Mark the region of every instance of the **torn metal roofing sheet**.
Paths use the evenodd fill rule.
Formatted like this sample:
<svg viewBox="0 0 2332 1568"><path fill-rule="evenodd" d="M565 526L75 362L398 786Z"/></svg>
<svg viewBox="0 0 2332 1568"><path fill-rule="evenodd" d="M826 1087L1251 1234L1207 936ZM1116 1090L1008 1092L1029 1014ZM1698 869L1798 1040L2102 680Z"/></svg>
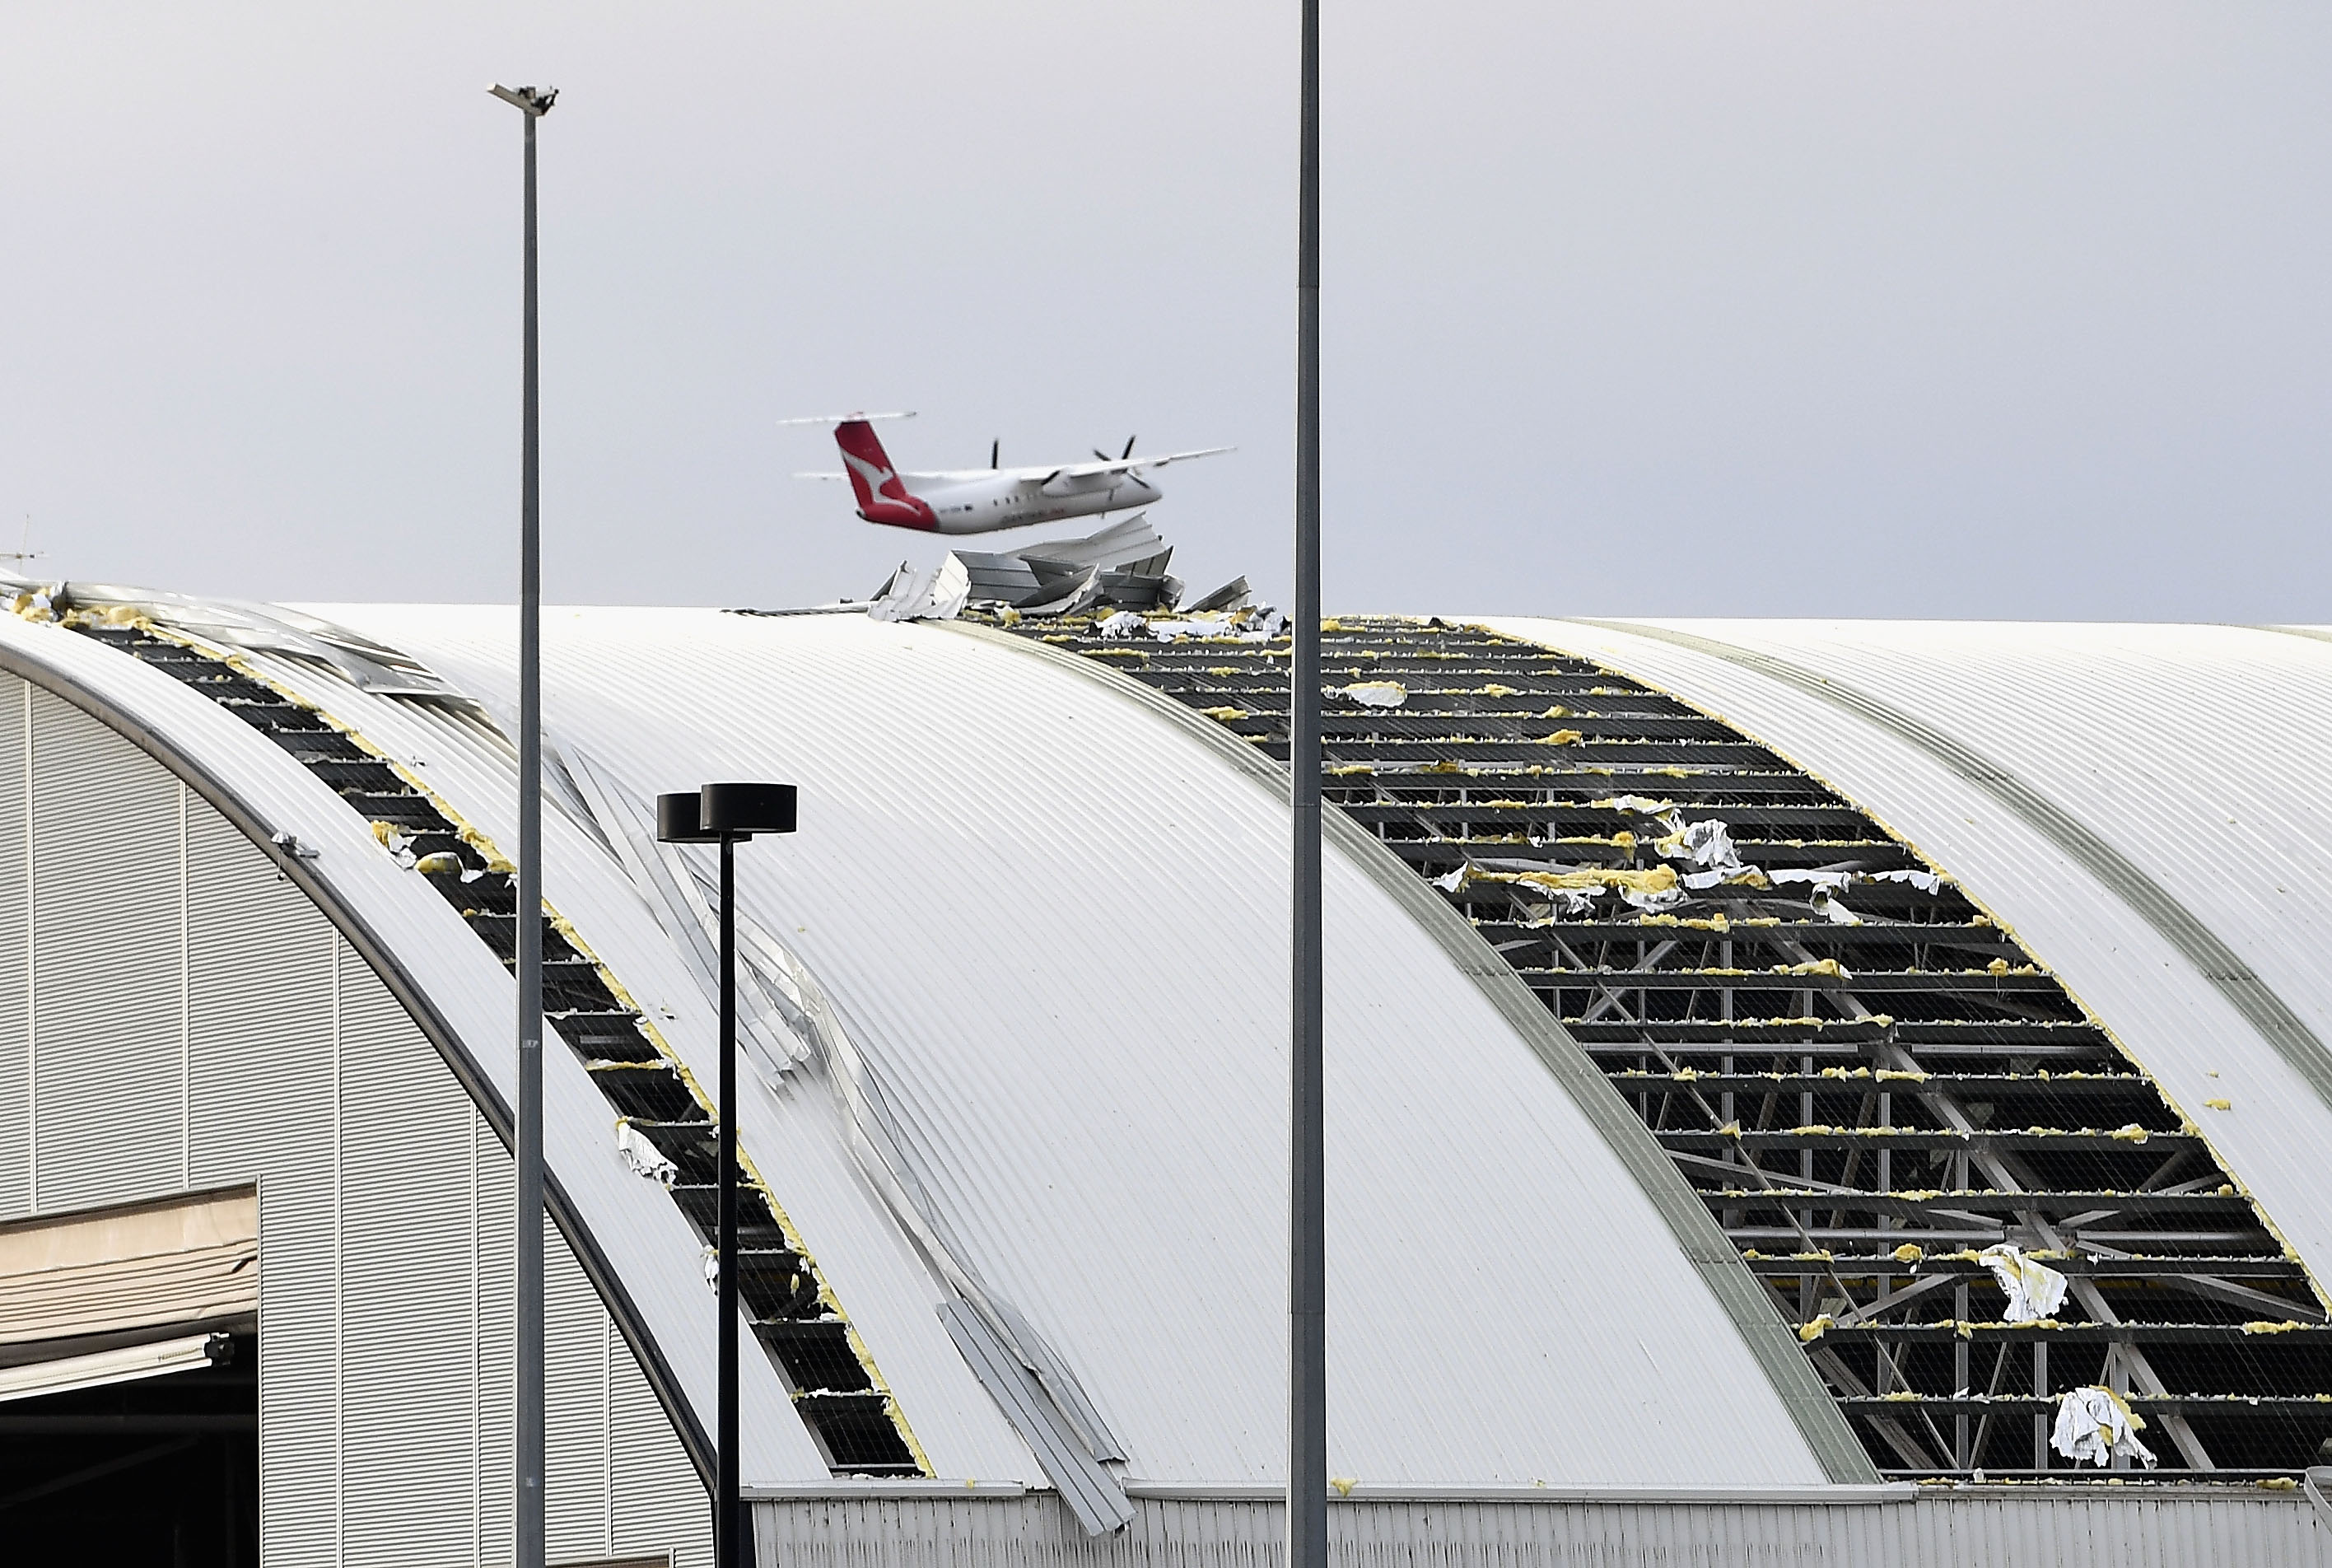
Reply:
<svg viewBox="0 0 2332 1568"><path fill-rule="evenodd" d="M659 1282L679 1281L693 1318L712 1309L702 1286L702 1248L710 1226L711 1144L703 1133L715 998L710 976L687 972L693 952L655 918L571 774L589 775L586 758L553 756L546 817L546 1009L554 1034L574 1048L546 1058L583 1072L603 1099L574 1146L550 1145L554 1179L574 1165L597 1177L614 1167L632 1174L631 1192L664 1193L694 1235L663 1255ZM436 891L506 968L511 953L507 879L493 872L502 846L515 841L512 749L472 704L406 700L416 693L372 693L320 662L245 645L233 672L202 661L177 676L251 723L271 725L285 708L277 692L360 741L367 752L339 762L297 730L272 737L370 822L376 855L401 869L405 884ZM799 1238L803 1227L780 1196L772 1217L784 1236L755 1239L756 1200L748 1204L747 1300L778 1302L756 1331L769 1356L747 1358L749 1438L791 1452L770 1475L871 1474L931 1473L932 1455L903 1416L847 1308L855 1296L870 1297L874 1316L897 1319L895 1340L950 1343L927 1314L929 1288L909 1242L876 1221L868 1233L892 1245L858 1249L846 1280ZM755 1148L807 1147L829 1155L832 1181L791 1182L807 1198L865 1201L841 1152L826 1097L779 1082L773 1092L757 1085L745 1108L748 1199L764 1180L752 1161ZM1008 1431L971 1400L939 1406L934 1438L952 1459L997 1461L1016 1452ZM136 627L97 623L81 629L162 669L195 655ZM451 850L471 865L459 882L424 868ZM754 1123L771 1113L808 1123L757 1139ZM693 1355L702 1336L683 1326L679 1337ZM658 1066L670 1049L681 1076Z"/></svg>
<svg viewBox="0 0 2332 1568"><path fill-rule="evenodd" d="M739 856L749 913L795 944L871 1057L951 1229L1073 1371L1142 1479L1269 1482L1282 1453L1285 1005L1277 867L1285 852L1285 807L1181 728L1027 650L855 617L766 618L666 610L560 611L546 616L546 708L552 734L643 795L720 777L782 777L803 788L803 832ZM1483 990L1370 876L1331 856L1332 1185L1333 1459L1340 1472L1415 1483L1820 1482L1823 1474L1756 1361L1628 1173ZM931 1432L969 1397L993 1416L922 1291L923 1336L869 1317L879 1296L847 1284L861 1254L892 1255L891 1225L834 1197L822 1222L788 1183L822 1184L825 1153L778 1147L764 1158L941 1475L1011 1475L983 1455L958 1465ZM511 617L496 610L341 606L319 612L402 650L493 708L511 684Z"/></svg>
<svg viewBox="0 0 2332 1568"><path fill-rule="evenodd" d="M1730 719L1836 784L1963 878L2108 1024L2274 1217L2303 1257L2332 1258L2332 1206L2324 1203L2323 1150L2332 1146L2332 1112L2318 1085L2118 888L1993 790L1849 706L1728 657L1726 649L1782 661L1838 689L1868 693L1996 762L2125 857L2240 960L2318 1042L2332 1039L2332 976L2320 959L2332 942L2332 903L2321 897L2332 863L2332 802L2317 785L2332 770L2332 646L2267 630L2215 626L1730 622L1608 623L1503 620L1500 628L1609 662Z"/></svg>
<svg viewBox="0 0 2332 1568"><path fill-rule="evenodd" d="M1383 872L1429 931L1456 929L1486 989L1510 987L1561 1040L1548 1066L1594 1061L1574 1095L1616 1151L1643 1144L1657 1170L1630 1165L1760 1352L1776 1317L1795 1328L1774 1381L1812 1380L1835 1429L1806 1428L1839 1475L1827 1431L1853 1424L1855 1458L1900 1476L2067 1475L2086 1456L2212 1477L2291 1477L2332 1430L2332 1342L2321 1288L2204 1134L2036 954L1914 845L1750 730L1599 660L1477 626L1384 616L1324 622L1324 767L1330 828ZM1250 767L1288 754L1285 648L1238 635L1099 612L1011 626L1146 701L1163 703ZM1763 655L1735 660L1870 720L2038 826L2190 956L2204 985L2265 1029L2287 1062L2311 1033L2247 966L2129 860L1995 760L1864 692ZM2074 1413L2074 1397L2118 1424L2109 1457ZM1702 1230L1720 1229L1744 1293L1702 1253ZM2127 1434L2155 1426L2172 1451L2155 1456ZM1716 645L1671 629L1663 641Z"/></svg>
<svg viewBox="0 0 2332 1568"><path fill-rule="evenodd" d="M2137 1325L2163 1355L2224 1339L2261 1378L2313 1363L2323 1320L2296 1259L2332 1253L2321 1196L2332 989L2313 969L2332 820L2308 794L2325 772L2332 655L2308 629L1501 623L1506 634L1622 671L1447 680L1482 652L1458 628L1354 621L1328 731L1347 788L1331 856L1333 1464L1372 1485L1773 1486L1819 1483L1813 1430L1720 1286L1793 1284L1810 1320L1827 1305L1820 1265L1724 1252L1721 1269L1505 1003L1525 983L1593 1054L1647 1124L1630 1131L1687 1171L1764 1148L1800 1169L1846 1157L1870 1133L1806 1114L1747 1130L1667 1120L1671 1102L1735 1094L1829 1104L1874 1040L1892 1047L1891 1018L1733 1018L1721 1025L1668 999L1787 991L1800 1013L1872 997L1945 1030L1979 971L1878 953L1890 919L1954 952L1994 944L1983 1028L2081 1061L2083 1086L2035 1087L1983 1063L1900 1102L2146 1103L2145 1125L1938 1128L1879 1122L1906 1159L1954 1140L1982 1158L2121 1161L2197 1150L2242 1196L2100 1192L2135 1215L2193 1215L2241 1255L2213 1259L2227 1301L2288 1302L2294 1321ZM550 745L546 898L684 1076L711 1082L712 1003L684 852L645 859L625 804L717 778L782 778L804 788L804 832L741 855L759 1065L743 1109L745 1152L817 1268L819 1330L845 1322L885 1431L913 1449L890 1473L1000 1481L1066 1478L1103 1521L1118 1481L1267 1486L1278 1473L1283 1301L1284 806L1230 737L1266 750L1285 679L1267 635L1049 633L1088 668L1181 670L1174 712L1010 642L852 615L744 617L699 610L556 610L545 617ZM223 787L247 816L321 853L293 868L357 913L490 1083L507 1085L509 978L492 945L369 829L362 802L183 684L53 626L0 618L0 655L139 728ZM507 609L271 607L171 600L248 669L344 724L492 844L512 835ZM633 1165L610 1114L606 1065L554 1053L552 1167L635 1304L638 1324L700 1406L710 1385L699 1239L655 1179L687 1187L703 1161L684 1125L627 1124ZM1804 899L1788 931L1726 941L1804 947L1761 979L1676 957L1677 935L1620 974L1602 950L1669 912L1695 878L1722 885L1757 861ZM1857 1353L1931 1370L2054 1336L2063 1362L2131 1339L2129 1324L1868 1321L1831 1325ZM781 1353L748 1363L748 1480L791 1485L870 1467L836 1462L834 1427L792 1399ZM1677 1063L1761 1025L1792 1027L1784 1095L1747 1068L1687 1066L1642 1086L1631 1018L1666 1020ZM1995 1413L1976 1394L1840 1389L1838 1408L1875 1423L1913 1397L1962 1469ZM1970 1177L1965 1151L1940 1220L1936 1193L1904 1193L1897 1221L2006 1235L2016 1203ZM2238 1435L2220 1387L2162 1391L2155 1416ZM2313 1382L2245 1398L2271 1426L2322 1421ZM1730 821L1685 820L1697 767L1745 792ZM2077 1294L2159 1265L2060 1257ZM1993 1287L1974 1253L1928 1261L1963 1301ZM2095 1014L2151 1076L2091 1070ZM1589 693L1580 712L1522 690L1539 675ZM1726 1192L1727 1233L1763 1222Z"/></svg>
<svg viewBox="0 0 2332 1568"><path fill-rule="evenodd" d="M2311 959L2327 913L2319 895L2327 814L2309 792L2332 736L2332 651L2280 634L2229 627L1927 626L1883 623L1589 623L1506 620L1491 626L1645 681L1758 738L1874 811L1944 868L2112 1033L2158 1086L2174 1124L2253 1201L2291 1267L2327 1257L2332 1223L2322 1201L2321 1152L2332 1135L2322 1030L2327 990ZM2188 1330L2136 1330L2175 1358L2179 1334L2228 1336L2218 1373L2240 1384L2236 1403L2158 1401L2214 1429L2220 1465L2305 1463L2315 1439L2271 1437L2325 1428L2319 1354L2284 1355L2323 1320L2321 1277L2280 1312L2242 1289L2213 1288L2230 1304ZM2197 1168L2160 1175L2163 1197L2105 1196L2103 1206L2164 1204L2153 1225L2180 1229L2172 1209L2193 1202L2192 1252L2231 1218L2208 1219L2209 1198L2179 1198ZM2226 1286L2273 1266L2227 1259ZM2111 1263L2109 1251L2076 1269L2158 1269L2161 1265Z"/></svg>

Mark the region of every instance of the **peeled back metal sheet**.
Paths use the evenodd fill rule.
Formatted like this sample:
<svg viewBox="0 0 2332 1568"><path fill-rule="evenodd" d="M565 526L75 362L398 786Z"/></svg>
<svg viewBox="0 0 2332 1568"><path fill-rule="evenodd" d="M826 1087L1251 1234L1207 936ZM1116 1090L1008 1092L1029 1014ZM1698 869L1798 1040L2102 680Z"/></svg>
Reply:
<svg viewBox="0 0 2332 1568"><path fill-rule="evenodd" d="M1119 1482L1092 1457L1054 1405L1037 1377L1019 1362L969 1305L957 1300L940 1303L937 1311L966 1361L1016 1429L1089 1535L1097 1536L1123 1528L1135 1511Z"/></svg>

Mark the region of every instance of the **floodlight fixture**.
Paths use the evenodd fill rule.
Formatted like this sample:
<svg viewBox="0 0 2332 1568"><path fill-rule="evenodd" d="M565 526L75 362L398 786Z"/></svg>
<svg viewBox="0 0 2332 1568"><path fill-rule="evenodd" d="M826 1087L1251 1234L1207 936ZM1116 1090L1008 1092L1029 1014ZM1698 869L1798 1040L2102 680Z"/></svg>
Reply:
<svg viewBox="0 0 2332 1568"><path fill-rule="evenodd" d="M492 94L519 109L531 119L539 119L549 112L557 98L558 91L555 87L540 89L530 86L513 89L496 84L488 88Z"/></svg>

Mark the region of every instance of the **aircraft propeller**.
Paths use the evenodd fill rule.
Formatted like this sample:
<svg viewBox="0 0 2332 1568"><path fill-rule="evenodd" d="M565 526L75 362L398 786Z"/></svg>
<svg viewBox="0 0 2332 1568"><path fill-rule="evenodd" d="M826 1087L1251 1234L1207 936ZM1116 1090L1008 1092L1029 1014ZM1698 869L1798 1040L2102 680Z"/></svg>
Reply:
<svg viewBox="0 0 2332 1568"><path fill-rule="evenodd" d="M1123 461L1131 456L1137 438L1130 435L1123 450L1118 459L1112 460L1106 453L1098 448L1093 449L1095 458L1104 462Z"/></svg>

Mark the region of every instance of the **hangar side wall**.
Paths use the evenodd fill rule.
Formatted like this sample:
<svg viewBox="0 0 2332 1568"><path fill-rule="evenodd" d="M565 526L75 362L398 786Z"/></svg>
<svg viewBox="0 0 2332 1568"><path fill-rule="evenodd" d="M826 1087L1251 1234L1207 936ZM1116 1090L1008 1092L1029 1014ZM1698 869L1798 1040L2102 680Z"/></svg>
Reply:
<svg viewBox="0 0 2332 1568"><path fill-rule="evenodd" d="M1786 1564L1845 1568L2213 1568L2228 1563L2315 1568L2332 1563L2332 1529L2299 1495L2231 1487L2068 1491L2046 1488L1915 1488L1907 1486L1694 1496L1390 1495L1330 1500L1330 1561L1339 1568L1737 1568ZM761 1568L1003 1568L1038 1562L1051 1568L1269 1568L1284 1560L1285 1506L1240 1488L1134 1488L1135 1518L1123 1533L1087 1540L1048 1496L910 1495L859 1498L825 1496L756 1502L753 1508Z"/></svg>
<svg viewBox="0 0 2332 1568"><path fill-rule="evenodd" d="M19 680L0 676L0 1219L53 1213L255 1181L262 1200L261 1457L265 1561L468 1564L506 1558L511 1548L513 1173L510 1158L419 1030L330 923L241 835L153 760L79 710ZM671 1552L676 1563L710 1562L703 1492L644 1375L556 1229L547 1233L550 1548L557 1561Z"/></svg>

